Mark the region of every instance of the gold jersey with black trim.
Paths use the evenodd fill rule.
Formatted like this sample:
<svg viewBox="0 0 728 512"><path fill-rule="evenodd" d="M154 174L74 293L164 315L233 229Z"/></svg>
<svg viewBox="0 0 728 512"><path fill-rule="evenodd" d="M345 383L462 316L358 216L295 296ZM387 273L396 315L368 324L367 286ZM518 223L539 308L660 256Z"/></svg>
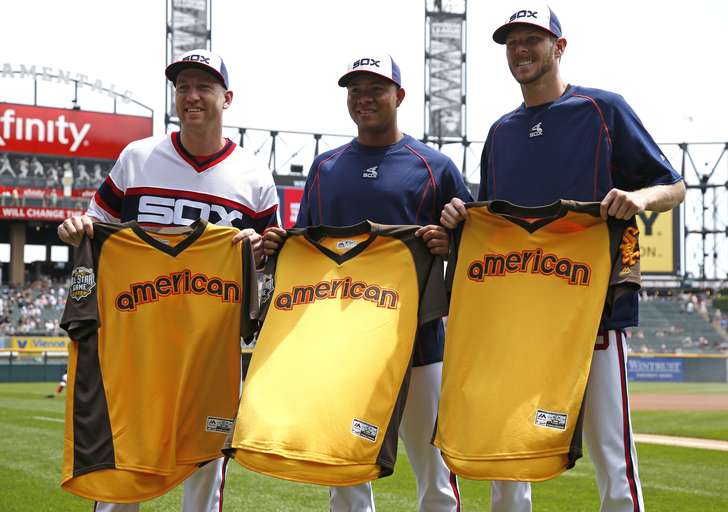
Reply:
<svg viewBox="0 0 728 512"><path fill-rule="evenodd" d="M601 315L622 293L639 287L639 254L637 232L634 221L602 220L599 215L599 204L562 201L543 207L519 207L503 201L467 203L468 217L456 230L447 271L447 281L451 296L443 366L443 382L434 444L440 449L447 464L456 474L473 479L536 481L551 478L570 468L581 455L581 409Z"/></svg>
<svg viewBox="0 0 728 512"><path fill-rule="evenodd" d="M413 235L419 226L388 226L365 222L349 227L320 226L289 230L277 258L268 262L260 312L265 315L245 383L230 448L235 460L245 467L264 474L295 481L337 486L356 484L391 474L395 463L398 428L406 399L415 337L418 327L444 315L447 309L442 259L431 255L422 239Z"/></svg>
<svg viewBox="0 0 728 512"><path fill-rule="evenodd" d="M138 502L161 495L187 477L201 464L219 457L240 397L240 338L250 338L257 323L250 316L257 316L257 284L250 242L231 244L236 228L216 226L199 219L189 227L166 228L157 232L145 231L134 221L119 225L95 223L93 239L84 238L77 252L66 307L60 324L70 335L62 488L75 494L98 501L119 503Z"/></svg>

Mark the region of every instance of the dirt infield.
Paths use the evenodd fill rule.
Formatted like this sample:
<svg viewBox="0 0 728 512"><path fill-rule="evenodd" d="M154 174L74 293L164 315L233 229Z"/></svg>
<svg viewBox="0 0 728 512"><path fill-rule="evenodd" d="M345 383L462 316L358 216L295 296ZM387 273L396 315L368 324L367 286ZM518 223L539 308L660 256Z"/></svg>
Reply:
<svg viewBox="0 0 728 512"><path fill-rule="evenodd" d="M630 395L630 406L632 410L639 411L665 410L680 411L728 411L728 395L716 394L658 394L636 393Z"/></svg>

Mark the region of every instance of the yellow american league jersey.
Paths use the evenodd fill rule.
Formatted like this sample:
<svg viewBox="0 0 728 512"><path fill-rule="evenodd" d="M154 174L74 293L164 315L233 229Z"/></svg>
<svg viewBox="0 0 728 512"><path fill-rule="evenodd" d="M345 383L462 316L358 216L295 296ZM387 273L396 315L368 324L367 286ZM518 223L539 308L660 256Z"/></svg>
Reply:
<svg viewBox="0 0 728 512"><path fill-rule="evenodd" d="M339 228L322 226L290 230L276 259L269 261L260 310L266 314L246 378L230 448L236 462L255 471L284 479L326 485L352 485L391 474L395 462L398 428L406 397L415 335L419 325L443 316L447 310L442 260L431 255L422 240L414 236L417 226L386 226L365 222L355 226Z"/></svg>
<svg viewBox="0 0 728 512"><path fill-rule="evenodd" d="M595 341L604 307L626 287L639 286L637 231L633 221L603 220L599 217L599 204L562 201L544 207L524 208L501 201L468 204L468 219L458 227L451 248L447 279L451 297L445 345L442 391L434 444L439 447L448 466L459 475L473 479L536 481L552 478L572 466L581 455L581 410Z"/></svg>
<svg viewBox="0 0 728 512"><path fill-rule="evenodd" d="M257 289L252 252L248 242L232 245L231 240L237 229L212 225L201 219L187 228L172 228L158 232L146 232L134 221L119 225L94 223L94 239L84 238L76 256L67 303L61 323L73 341L70 345L62 481L63 489L93 500L118 503L137 502L161 495L187 477L199 464L219 457L238 402L240 383L240 337L251 337L254 323L249 316L257 314Z"/></svg>

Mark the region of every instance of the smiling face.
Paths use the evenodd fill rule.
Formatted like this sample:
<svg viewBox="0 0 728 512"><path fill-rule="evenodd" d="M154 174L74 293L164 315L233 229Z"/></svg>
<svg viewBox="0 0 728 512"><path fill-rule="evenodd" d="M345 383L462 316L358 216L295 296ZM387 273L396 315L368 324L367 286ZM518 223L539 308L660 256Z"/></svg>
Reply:
<svg viewBox="0 0 728 512"><path fill-rule="evenodd" d="M222 111L232 100L232 92L226 90L219 80L209 73L198 68L188 68L179 72L176 79L175 95L176 109L182 127L206 127L212 125L222 125Z"/></svg>
<svg viewBox="0 0 728 512"><path fill-rule="evenodd" d="M347 103L350 116L357 126L360 133L383 133L397 130L397 122L396 111L404 96L404 89L398 87L392 81L372 73L362 72L350 80L347 86Z"/></svg>
<svg viewBox="0 0 728 512"><path fill-rule="evenodd" d="M546 81L555 79L558 74L558 63L565 44L565 39L557 39L546 31L537 28L526 26L518 26L510 31L507 36L505 45L509 69L516 80L522 85L536 84Z"/></svg>

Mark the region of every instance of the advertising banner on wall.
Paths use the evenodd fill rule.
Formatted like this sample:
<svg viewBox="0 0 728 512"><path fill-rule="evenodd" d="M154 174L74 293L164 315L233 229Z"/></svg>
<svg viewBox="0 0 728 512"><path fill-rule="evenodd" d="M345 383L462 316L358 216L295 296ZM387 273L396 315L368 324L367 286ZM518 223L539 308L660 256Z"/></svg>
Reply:
<svg viewBox="0 0 728 512"><path fill-rule="evenodd" d="M684 380L684 360L679 358L641 357L630 357L627 363L628 379L636 381L650 381L681 382Z"/></svg>
<svg viewBox="0 0 728 512"><path fill-rule="evenodd" d="M72 216L77 216L84 213L83 209L60 208L50 207L4 206L0 206L0 219L18 219L35 220L58 221L62 221Z"/></svg>
<svg viewBox="0 0 728 512"><path fill-rule="evenodd" d="M679 262L681 235L679 227L679 210L673 210L660 213L648 211L637 215L637 225L640 233L639 237L640 253L640 267L643 274L680 274Z"/></svg>
<svg viewBox="0 0 728 512"><path fill-rule="evenodd" d="M10 348L14 350L27 350L50 351L67 351L70 341L68 337L52 336L14 336L10 338Z"/></svg>
<svg viewBox="0 0 728 512"><path fill-rule="evenodd" d="M294 226L298 215L300 205L303 195L303 188L298 187L278 186L279 204L280 219L283 227L287 229Z"/></svg>
<svg viewBox="0 0 728 512"><path fill-rule="evenodd" d="M126 145L132 141L144 138L152 135L152 117L146 117L115 114L7 103L0 103L0 152L15 152L31 154L58 155L76 158L94 158L115 160Z"/></svg>

